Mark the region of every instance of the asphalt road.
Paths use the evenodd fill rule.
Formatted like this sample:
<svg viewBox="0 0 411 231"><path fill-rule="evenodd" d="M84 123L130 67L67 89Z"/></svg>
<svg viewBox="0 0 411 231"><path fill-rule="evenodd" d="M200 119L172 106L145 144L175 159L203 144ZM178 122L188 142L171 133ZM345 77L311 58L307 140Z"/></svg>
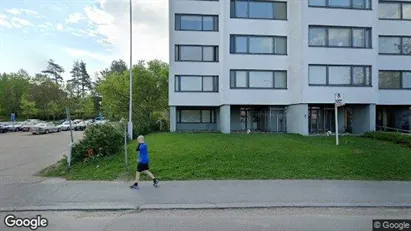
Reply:
<svg viewBox="0 0 411 231"><path fill-rule="evenodd" d="M65 132L37 135L33 135L27 132L8 132L10 133L0 134L0 183L19 183L36 180L36 178L31 176L34 174L48 166L55 163L63 157L63 154L68 154L68 145L70 141L70 132ZM73 136L76 141L83 136L83 132L77 131L73 131Z"/></svg>
<svg viewBox="0 0 411 231"><path fill-rule="evenodd" d="M335 208L321 209L310 208L302 209L292 209L278 208L280 209L252 210L182 210L131 212L54 212L32 213L15 213L16 217L21 218L34 217L39 214L44 218L48 219L48 226L37 230L49 230L58 231L62 230L81 231L109 231L113 230L124 231L154 231L158 230L175 231L190 231L194 230L199 231L205 230L226 231L277 230L289 230L296 231L300 230L309 231L327 230L340 231L354 231L358 230L365 231L372 231L372 219L411 219L411 210L387 209L339 209ZM27 230L31 230L28 228L7 228L4 224L4 219L7 214L0 213L1 221L0 230L5 231L10 230L14 231Z"/></svg>

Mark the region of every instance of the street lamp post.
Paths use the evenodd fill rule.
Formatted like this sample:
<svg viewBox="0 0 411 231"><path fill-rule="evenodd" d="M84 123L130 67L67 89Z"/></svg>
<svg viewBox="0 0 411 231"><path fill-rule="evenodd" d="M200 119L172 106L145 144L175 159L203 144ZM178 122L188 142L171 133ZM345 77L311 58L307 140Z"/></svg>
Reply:
<svg viewBox="0 0 411 231"><path fill-rule="evenodd" d="M130 93L129 104L129 112L128 131L129 139L133 139L133 131L132 112L132 71L132 0L130 0L130 82L129 91L130 89L129 95Z"/></svg>

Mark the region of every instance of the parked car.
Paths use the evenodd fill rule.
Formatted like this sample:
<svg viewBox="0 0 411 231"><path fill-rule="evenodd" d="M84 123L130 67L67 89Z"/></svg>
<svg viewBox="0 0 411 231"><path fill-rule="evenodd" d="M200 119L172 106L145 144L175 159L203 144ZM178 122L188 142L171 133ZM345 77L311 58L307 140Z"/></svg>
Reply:
<svg viewBox="0 0 411 231"><path fill-rule="evenodd" d="M82 131L86 129L87 125L84 121L79 121L81 122L77 122L74 126L74 130L77 131Z"/></svg>
<svg viewBox="0 0 411 231"><path fill-rule="evenodd" d="M61 130L60 128L52 123L40 123L35 125L30 128L30 131L33 135L38 134L46 134L54 132L60 132Z"/></svg>
<svg viewBox="0 0 411 231"><path fill-rule="evenodd" d="M5 123L3 124L4 123L0 124L0 133L7 133L9 131L7 127L5 126L6 124Z"/></svg>
<svg viewBox="0 0 411 231"><path fill-rule="evenodd" d="M33 121L26 121L20 126L20 130L23 131L27 132L30 131L30 128L42 122L40 121L41 122Z"/></svg>
<svg viewBox="0 0 411 231"><path fill-rule="evenodd" d="M96 119L95 117L94 123L97 124L105 124L105 123L110 121L108 120L106 120L105 117L100 117L102 118L98 117Z"/></svg>
<svg viewBox="0 0 411 231"><path fill-rule="evenodd" d="M59 125L58 126L62 131L66 131L70 130L70 123L69 121L65 121ZM72 126L74 126L73 124L72 122Z"/></svg>
<svg viewBox="0 0 411 231"><path fill-rule="evenodd" d="M9 130L7 131L16 132L20 131L21 127L22 124L18 122L12 122L10 123L6 124L8 125L3 126Z"/></svg>

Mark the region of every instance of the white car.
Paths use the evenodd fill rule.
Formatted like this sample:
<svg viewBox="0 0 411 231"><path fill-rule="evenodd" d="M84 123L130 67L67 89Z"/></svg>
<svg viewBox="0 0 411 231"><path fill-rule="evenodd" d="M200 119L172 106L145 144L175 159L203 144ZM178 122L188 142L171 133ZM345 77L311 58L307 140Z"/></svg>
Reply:
<svg viewBox="0 0 411 231"><path fill-rule="evenodd" d="M87 125L84 121L81 121L77 123L73 126L73 129L76 131L81 131L85 130Z"/></svg>
<svg viewBox="0 0 411 231"><path fill-rule="evenodd" d="M66 121L61 124L57 126L63 131L67 131L70 130L70 122L68 121ZM73 123L72 126L74 126Z"/></svg>
<svg viewBox="0 0 411 231"><path fill-rule="evenodd" d="M33 135L40 134L46 134L55 132L59 132L62 130L57 126L56 126L52 123L39 123L41 124L36 124L36 125L30 128L29 133L30 131Z"/></svg>

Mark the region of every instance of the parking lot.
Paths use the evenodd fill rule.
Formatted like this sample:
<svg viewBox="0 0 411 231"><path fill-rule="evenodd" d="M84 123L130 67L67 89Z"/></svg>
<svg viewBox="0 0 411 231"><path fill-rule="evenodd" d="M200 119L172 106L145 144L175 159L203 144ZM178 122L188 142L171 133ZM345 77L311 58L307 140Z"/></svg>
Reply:
<svg viewBox="0 0 411 231"><path fill-rule="evenodd" d="M13 182L30 181L34 179L33 175L46 167L55 163L63 157L63 154L68 154L68 145L71 140L69 131L65 132L53 133L41 135L33 135L28 132L12 132L0 134L0 182ZM83 135L83 131L73 131L73 137L75 141L79 140Z"/></svg>

